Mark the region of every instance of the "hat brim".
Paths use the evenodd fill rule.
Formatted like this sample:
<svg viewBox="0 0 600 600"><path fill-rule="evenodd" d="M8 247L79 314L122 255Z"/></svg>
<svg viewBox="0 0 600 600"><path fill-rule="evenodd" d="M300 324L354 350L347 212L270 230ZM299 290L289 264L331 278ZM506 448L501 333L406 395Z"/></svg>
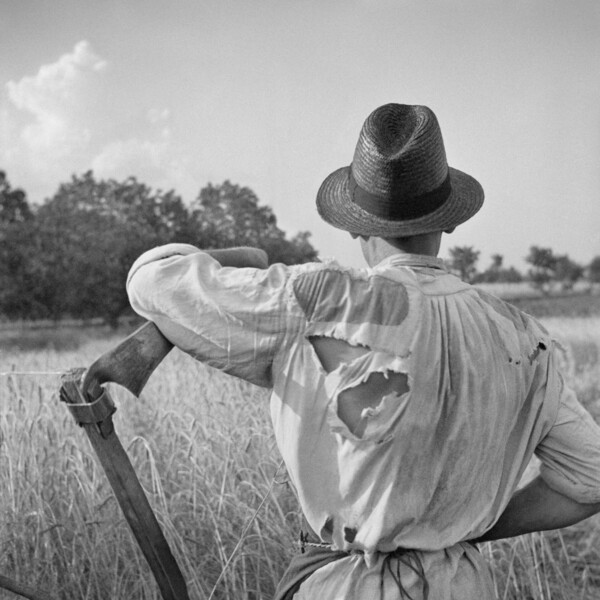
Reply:
<svg viewBox="0 0 600 600"><path fill-rule="evenodd" d="M483 189L477 180L463 172L449 167L450 179L452 190L445 203L433 212L411 220L388 220L372 215L353 202L350 191L349 180L350 167L343 167L330 174L322 184L317 194L317 207L319 215L328 223L335 227L355 234L382 237L404 237L450 229L457 226L471 218L482 206L484 198Z"/></svg>

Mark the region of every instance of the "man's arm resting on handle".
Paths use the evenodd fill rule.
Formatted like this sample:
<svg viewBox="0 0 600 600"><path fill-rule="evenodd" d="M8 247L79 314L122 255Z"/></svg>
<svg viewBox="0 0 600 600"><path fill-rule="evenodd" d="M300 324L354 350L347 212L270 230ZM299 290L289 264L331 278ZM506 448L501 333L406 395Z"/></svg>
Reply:
<svg viewBox="0 0 600 600"><path fill-rule="evenodd" d="M600 512L600 503L587 504L578 502L552 489L538 476L526 486L514 493L505 510L495 525L482 536L473 541L477 543L512 537L537 531L557 529L569 526Z"/></svg>
<svg viewBox="0 0 600 600"><path fill-rule="evenodd" d="M128 291L134 275L143 267L151 263L176 256L192 255L198 253L209 256L218 262L223 267L267 269L268 265L268 257L265 251L250 247L239 247L222 249L202 250L189 244L172 243L149 250L141 255L132 265L127 278L127 285Z"/></svg>
<svg viewBox="0 0 600 600"><path fill-rule="evenodd" d="M263 269L268 267L268 257L265 251L257 248L247 247L236 247L232 248L209 250L205 250L204 252L219 262L223 267L236 267L241 268L246 267Z"/></svg>

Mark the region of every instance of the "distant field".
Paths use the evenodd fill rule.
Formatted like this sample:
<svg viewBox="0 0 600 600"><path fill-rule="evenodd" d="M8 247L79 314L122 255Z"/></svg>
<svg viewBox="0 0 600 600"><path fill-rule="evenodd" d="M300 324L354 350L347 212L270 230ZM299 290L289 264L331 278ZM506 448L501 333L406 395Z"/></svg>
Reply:
<svg viewBox="0 0 600 600"><path fill-rule="evenodd" d="M475 286L505 299L534 297L543 296L542 292L536 289L528 281L524 281L517 283L479 283ZM549 295L554 296L562 296L570 294L579 295L596 294L600 294L600 284L586 281L580 281L575 283L571 291L567 291L561 290L560 286L556 285L551 289Z"/></svg>
<svg viewBox="0 0 600 600"><path fill-rule="evenodd" d="M188 582L192 598L206 600L245 528L247 533L212 597L222 599L267 600L295 547L299 515L283 471L277 473L280 458L271 435L265 392L207 369L180 353L173 352L157 370L139 401L115 388L114 396L119 406L115 424L164 528ZM0 572L41 588L61 600L159 599L155 586L82 431L78 428L56 396L60 378L54 372L87 364L125 335L100 328L29 332L20 336L0 334L0 371L50 372L46 375L0 375ZM600 599L600 519L594 517L584 524L559 531L484 545L483 550L492 563L498 599ZM542 319L553 335L562 340L565 349L561 357L569 381L596 419L600 420L600 315L584 317L560 316ZM0 593L0 599L15 597ZM254 514L264 498L266 503Z"/></svg>
<svg viewBox="0 0 600 600"><path fill-rule="evenodd" d="M562 296L535 297L523 298L516 298L510 299L510 302L522 310L539 318L552 317L590 317L600 315L600 295L566 295Z"/></svg>
<svg viewBox="0 0 600 600"><path fill-rule="evenodd" d="M544 295L531 287L528 282L510 284L478 284L476 287L502 298L526 312L537 317L551 317L555 316L576 317L583 317L600 315L600 290L597 286L591 290L588 285L580 286L572 293L558 292L548 295Z"/></svg>

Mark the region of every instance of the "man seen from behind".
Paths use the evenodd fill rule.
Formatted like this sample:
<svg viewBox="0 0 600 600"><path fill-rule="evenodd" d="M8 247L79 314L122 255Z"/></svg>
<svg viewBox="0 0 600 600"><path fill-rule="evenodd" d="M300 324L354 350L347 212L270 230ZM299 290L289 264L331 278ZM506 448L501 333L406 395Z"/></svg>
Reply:
<svg viewBox="0 0 600 600"><path fill-rule="evenodd" d="M484 600L495 598L489 568L474 542L568 526L600 511L600 429L566 386L558 369L554 341L537 321L506 303L467 284L448 272L438 255L441 237L473 216L483 204L483 190L474 178L448 165L438 121L428 107L389 104L376 109L364 123L351 165L334 171L319 188L316 205L323 220L359 239L368 268L351 269L334 262L268 266L263 251L244 248L207 252L185 244L171 244L144 253L132 267L127 283L132 308L155 324L172 343L204 363L271 390L270 411L276 439L305 518L304 551L293 560L276 593L277 600L354 600L375 599ZM540 475L519 492L516 487L534 452L542 460Z"/></svg>

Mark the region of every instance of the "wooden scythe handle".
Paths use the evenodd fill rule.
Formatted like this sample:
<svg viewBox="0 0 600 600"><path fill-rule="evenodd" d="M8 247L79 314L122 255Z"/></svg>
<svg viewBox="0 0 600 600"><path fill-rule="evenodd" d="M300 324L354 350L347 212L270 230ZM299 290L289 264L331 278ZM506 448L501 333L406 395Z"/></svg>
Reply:
<svg viewBox="0 0 600 600"><path fill-rule="evenodd" d="M84 369L75 369L63 374L60 398L75 409L73 415L85 431L105 472L124 515L154 575L164 600L189 600L186 583L127 455L117 436L112 419L115 408L108 392L100 384L111 382L118 383L138 396L153 371L173 347L152 323L146 323L112 350L101 356L84 373Z"/></svg>
<svg viewBox="0 0 600 600"><path fill-rule="evenodd" d="M148 321L114 348L101 356L87 369L82 382L81 389L93 398L97 397L99 393L98 389L101 384L109 382L117 383L138 396L152 373L173 347L153 323Z"/></svg>

